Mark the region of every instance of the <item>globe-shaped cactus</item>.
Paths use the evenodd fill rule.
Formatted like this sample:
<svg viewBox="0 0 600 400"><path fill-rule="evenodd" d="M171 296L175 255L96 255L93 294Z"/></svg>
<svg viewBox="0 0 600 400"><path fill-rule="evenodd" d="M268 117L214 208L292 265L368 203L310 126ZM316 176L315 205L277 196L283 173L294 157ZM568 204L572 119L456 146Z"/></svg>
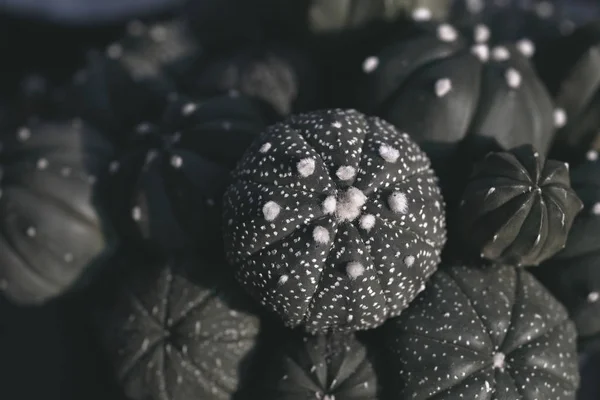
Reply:
<svg viewBox="0 0 600 400"><path fill-rule="evenodd" d="M130 257L119 259L119 263L128 264L125 272L116 278L110 289L97 303L96 316L97 328L103 347L111 361L117 379L127 397L134 400L163 399L167 393L173 400L186 400L192 398L228 400L241 386L248 371L249 361L253 356L260 325L259 319L254 313L243 292L238 291L235 281L225 274L223 265L207 261L189 252L173 254L167 258L150 261Z"/></svg>
<svg viewBox="0 0 600 400"><path fill-rule="evenodd" d="M149 241L166 250L179 249L192 245L204 250L207 257L210 253L217 258L222 258L220 226L221 218L221 199L229 181L229 172L247 148L263 129L262 115L251 100L238 94L221 96L200 102L181 99L172 102L157 123L142 120L131 134L133 140L123 151L120 158L113 161L110 166L113 199L111 209L122 230L130 237Z"/></svg>
<svg viewBox="0 0 600 400"><path fill-rule="evenodd" d="M234 171L234 181L224 196L224 238L229 261L235 267L237 280L261 303L279 315L288 326L303 326L308 332L345 331L373 328L405 309L437 266L445 239L444 203L428 158L408 136L400 133L389 124L375 117L367 117L353 110L334 109L293 116L284 122L272 126L254 142Z"/></svg>
<svg viewBox="0 0 600 400"><path fill-rule="evenodd" d="M527 53L516 44L490 45L461 35L456 27L448 23L433 23L429 21L419 21L410 27L402 39L394 41L364 59L362 66L362 85L355 95L363 110L386 119L401 131L409 133L428 155L440 176L442 187L449 203L453 203L461 190L472 164L491 151L501 151L525 144L532 144L542 155L546 155L552 142L555 126L564 123L564 110L555 110L550 97L531 64Z"/></svg>
<svg viewBox="0 0 600 400"><path fill-rule="evenodd" d="M356 338L354 334L335 334L312 336L304 336L296 332L288 334L280 344L275 345L270 357L265 361L264 370L257 380L255 397L270 400L289 400L303 398L346 400L376 400L381 390L381 386L373 363L370 348Z"/></svg>
<svg viewBox="0 0 600 400"><path fill-rule="evenodd" d="M18 303L32 304L41 303L88 283L96 269L113 250L116 238L103 206L104 198L100 195L99 183L106 174L110 160L114 157L113 147L100 133L79 120L65 121L44 121L34 122L0 138L1 151L0 156L0 290L9 298Z"/></svg>
<svg viewBox="0 0 600 400"><path fill-rule="evenodd" d="M531 146L526 145L507 152L491 153L476 165L465 190L460 207L460 219L466 244L481 253L482 257L495 262L529 266L536 265L552 256L564 247L573 221L583 206L570 184L568 164L553 160L547 160Z"/></svg>
<svg viewBox="0 0 600 400"><path fill-rule="evenodd" d="M536 275L548 288L567 308L572 319L576 325L581 349L600 347L600 243L597 238L600 233L600 165L597 152L591 150L586 161L571 171L571 182L574 189L583 202L584 208L577 216L570 231L565 248L534 271Z"/></svg>
<svg viewBox="0 0 600 400"><path fill-rule="evenodd" d="M442 266L432 277L428 287L402 315L389 321L383 328L383 343L386 350L389 375L393 378L390 390L397 398L410 398L450 400L459 398L524 399L531 400L540 398L574 400L579 382L575 328L562 305L527 271L509 266L480 267Z"/></svg>

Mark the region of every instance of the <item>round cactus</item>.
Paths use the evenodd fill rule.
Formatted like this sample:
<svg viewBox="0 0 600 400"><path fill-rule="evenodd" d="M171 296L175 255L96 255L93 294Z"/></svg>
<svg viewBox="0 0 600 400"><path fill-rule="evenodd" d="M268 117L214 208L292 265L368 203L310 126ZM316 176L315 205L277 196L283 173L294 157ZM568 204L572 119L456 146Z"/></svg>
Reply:
<svg viewBox="0 0 600 400"><path fill-rule="evenodd" d="M406 38L392 43L363 61L363 86L356 96L365 111L382 117L404 132L408 132L430 157L442 180L443 189L451 191L462 186L462 178L470 168L472 163L491 151L500 151L531 143L542 155L546 155L553 137L555 123L559 125L564 122L564 112L553 108L550 96L537 76L529 61L528 55L516 44L491 46L484 40L473 43L472 39L461 36L457 28L447 23L418 22ZM455 193L444 192L452 198Z"/></svg>
<svg viewBox="0 0 600 400"><path fill-rule="evenodd" d="M296 334L289 334L283 343L275 347L270 358L266 363L254 398L286 400L302 399L341 400L377 400L380 389L379 381L367 347L352 334L337 334L312 336L304 336Z"/></svg>
<svg viewBox="0 0 600 400"><path fill-rule="evenodd" d="M64 107L68 113L78 116L97 128L119 148L126 145L135 126L149 117L154 117L162 113L167 102L165 96L161 95L165 88L161 87L157 90L157 86L142 82L137 82L124 65L97 51L92 51L87 54L87 61L84 68L74 74L71 83L68 87ZM161 84L164 80L155 79L151 82Z"/></svg>
<svg viewBox="0 0 600 400"><path fill-rule="evenodd" d="M600 242L598 238L600 231L600 165L597 152L591 150L588 154L588 160L571 171L571 182L574 189L583 202L584 206L583 210L576 218L570 231L565 248L533 272L549 289L568 309L571 317L576 324L580 342L582 348L593 346L599 349L600 341Z"/></svg>
<svg viewBox="0 0 600 400"><path fill-rule="evenodd" d="M298 50L278 45L252 47L239 51L231 52L216 58L212 56L201 58L189 68L182 80L181 84L182 90L203 96L216 94L234 90L261 100L274 111L273 119L278 120L294 112L299 112L314 108L317 98L317 93L319 86L317 73L307 55Z"/></svg>
<svg viewBox="0 0 600 400"><path fill-rule="evenodd" d="M259 319L248 306L244 293L237 290L235 281L221 273L223 269L190 253L171 255L168 259L148 263L141 260L119 260L131 264L127 273L118 278L116 285L98 305L98 327L103 345L114 366L115 374L127 397L133 400L164 400L166 392L172 400L202 399L229 400L242 384L247 372L244 361L252 357L260 326Z"/></svg>
<svg viewBox="0 0 600 400"><path fill-rule="evenodd" d="M448 400L461 398L552 399L575 400L579 381L575 328L562 305L527 271L508 266L472 268L459 266L443 266L435 273L425 291L400 317L390 320L383 328L383 342L388 358L387 368L395 384L389 391L397 398L411 398Z"/></svg>
<svg viewBox="0 0 600 400"><path fill-rule="evenodd" d="M112 162L110 166L113 197L112 210L116 221L120 221L120 227L132 237L140 237L168 250L193 245L205 250L205 255L214 254L221 259L222 248L220 231L221 213L221 198L229 182L229 172L250 144L264 128L262 117L252 101L240 95L218 97L202 102L195 102L182 99L173 101L163 117L160 123L142 122L136 128L132 144L119 159Z"/></svg>
<svg viewBox="0 0 600 400"><path fill-rule="evenodd" d="M570 186L568 165L562 162L547 160L530 146L526 145L507 152L491 153L476 165L465 191L460 207L460 219L466 243L481 253L482 257L495 262L529 266L536 265L552 256L564 247L573 221L583 206L580 200Z"/></svg>
<svg viewBox="0 0 600 400"><path fill-rule="evenodd" d="M200 45L196 40L189 27L185 22L179 19L175 19L164 22L146 25L142 22L136 20L129 22L124 36L117 41L108 45L105 50L105 57L121 65L130 75L137 82L171 78L175 77L180 73L197 57L201 50Z"/></svg>
<svg viewBox="0 0 600 400"><path fill-rule="evenodd" d="M308 332L347 331L373 328L405 309L437 266L445 239L444 203L428 158L406 134L402 134L381 119L365 116L353 110L334 109L293 116L284 122L272 126L252 145L234 172L234 182L226 192L224 200L224 234L228 259L235 267L238 280L256 299L280 316L288 326L303 326Z"/></svg>
<svg viewBox="0 0 600 400"><path fill-rule="evenodd" d="M0 137L1 152L0 157L0 290L12 300L19 303L42 303L88 281L91 272L111 250L115 237L104 213L98 192L98 181L106 172L109 163L114 155L112 146L96 131L78 120L58 122L37 122L20 128L12 134Z"/></svg>

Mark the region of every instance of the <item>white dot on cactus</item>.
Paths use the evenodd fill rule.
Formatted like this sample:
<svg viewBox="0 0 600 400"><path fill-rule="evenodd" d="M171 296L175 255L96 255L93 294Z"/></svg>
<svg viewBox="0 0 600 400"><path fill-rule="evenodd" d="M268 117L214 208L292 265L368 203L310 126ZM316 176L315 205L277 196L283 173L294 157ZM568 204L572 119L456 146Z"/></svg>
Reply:
<svg viewBox="0 0 600 400"><path fill-rule="evenodd" d="M501 352L498 352L493 355L493 368L501 370L501 371L504 370L505 362L505 354Z"/></svg>
<svg viewBox="0 0 600 400"><path fill-rule="evenodd" d="M445 42L451 42L455 41L458 37L458 34L455 28L449 24L445 23L444 23L440 25L439 24L437 31L437 35L439 39Z"/></svg>
<svg viewBox="0 0 600 400"><path fill-rule="evenodd" d="M378 66L379 65L379 61L378 57L374 56L369 56L371 57L368 57L363 61L362 68L365 73L370 73L374 71Z"/></svg>
<svg viewBox="0 0 600 400"><path fill-rule="evenodd" d="M355 279L359 277L364 274L365 269L363 265L359 262L349 262L346 267L346 271L348 275L351 279Z"/></svg>
<svg viewBox="0 0 600 400"><path fill-rule="evenodd" d="M184 105L182 109L182 113L184 116L188 116L192 114L196 111L197 107L197 105L193 103L188 103Z"/></svg>
<svg viewBox="0 0 600 400"><path fill-rule="evenodd" d="M341 122L337 121L333 123L332 122L332 127L336 128L337 129L343 128L342 127L342 126Z"/></svg>
<svg viewBox="0 0 600 400"><path fill-rule="evenodd" d="M502 46L496 46L498 47L494 47L491 51L491 58L495 61L505 61L509 59L510 57L510 53L508 49L506 47Z"/></svg>
<svg viewBox="0 0 600 400"><path fill-rule="evenodd" d="M18 140L23 141L24 141L28 140L31 136L31 132L28 128L24 127L21 127L17 132L17 136Z"/></svg>
<svg viewBox="0 0 600 400"><path fill-rule="evenodd" d="M485 384L486 392L489 393L493 390L492 389L490 384L486 379Z"/></svg>
<svg viewBox="0 0 600 400"><path fill-rule="evenodd" d="M287 275L281 275L278 281L278 284L281 285L285 284L289 279L289 276Z"/></svg>
<svg viewBox="0 0 600 400"><path fill-rule="evenodd" d="M355 187L350 187L346 192L346 199L350 204L351 206L356 207L362 207L365 203L367 199L367 198L363 192L359 189Z"/></svg>
<svg viewBox="0 0 600 400"><path fill-rule="evenodd" d="M328 196L323 202L322 206L322 210L324 214L332 214L334 213L336 209L337 201L335 197L333 196Z"/></svg>
<svg viewBox="0 0 600 400"><path fill-rule="evenodd" d="M408 199L405 193L397 191L391 194L388 198L388 204L391 210L396 213L400 213L405 214L408 210Z"/></svg>
<svg viewBox="0 0 600 400"><path fill-rule="evenodd" d="M37 168L41 170L43 170L47 168L48 167L48 163L47 159L43 158L40 158L37 162Z"/></svg>
<svg viewBox="0 0 600 400"><path fill-rule="evenodd" d="M264 154L264 153L268 152L271 148L272 147L271 143L267 142L260 147L259 152Z"/></svg>
<svg viewBox="0 0 600 400"><path fill-rule="evenodd" d="M509 68L506 72L505 76L508 86L514 89L519 88L521 84L522 79L521 75L517 70L513 68Z"/></svg>
<svg viewBox="0 0 600 400"><path fill-rule="evenodd" d="M111 161L109 165L109 172L114 173L118 171L120 167L120 165L119 161Z"/></svg>
<svg viewBox="0 0 600 400"><path fill-rule="evenodd" d="M272 201L268 201L263 207L262 211L263 211L264 218L268 221L272 221L276 219L279 214L281 210L281 208L276 202Z"/></svg>
<svg viewBox="0 0 600 400"><path fill-rule="evenodd" d="M336 175L339 179L344 181L352 179L355 176L356 172L355 168L351 166L340 166L336 172Z"/></svg>
<svg viewBox="0 0 600 400"><path fill-rule="evenodd" d="M484 10L485 6L485 0L466 0L466 6L468 10L471 14L475 14L479 13Z"/></svg>
<svg viewBox="0 0 600 400"><path fill-rule="evenodd" d="M149 133L151 130L151 124L147 122L142 122L137 125L136 128L135 127L137 133L144 134Z"/></svg>
<svg viewBox="0 0 600 400"><path fill-rule="evenodd" d="M140 207L139 206L135 206L132 210L132 219L135 221L140 221L142 216L142 211Z"/></svg>
<svg viewBox="0 0 600 400"><path fill-rule="evenodd" d="M123 49L121 45L117 43L112 43L114 44L109 45L106 51L107 54L109 58L113 59L117 59L121 57L123 53Z"/></svg>
<svg viewBox="0 0 600 400"><path fill-rule="evenodd" d="M589 161L594 161L598 160L598 156L599 156L598 152L595 150L591 150L586 153L586 159Z"/></svg>
<svg viewBox="0 0 600 400"><path fill-rule="evenodd" d="M596 291L592 291L594 292L590 292L587 297L587 301L590 303L595 303L599 301L600 299L600 292Z"/></svg>
<svg viewBox="0 0 600 400"><path fill-rule="evenodd" d="M181 350L183 355L187 355L188 353L188 346L186 345L182 345ZM230 314L235 317L236 316L238 315L236 314Z"/></svg>
<svg viewBox="0 0 600 400"><path fill-rule="evenodd" d="M354 318L352 314L349 314L347 317L347 321L348 323L352 322Z"/></svg>
<svg viewBox="0 0 600 400"><path fill-rule="evenodd" d="M597 216L600 216L600 202L596 202L592 207L592 213Z"/></svg>
<svg viewBox="0 0 600 400"><path fill-rule="evenodd" d="M437 97L443 97L451 91L452 87L452 83L450 79L446 78L438 79L435 83L435 92Z"/></svg>
<svg viewBox="0 0 600 400"><path fill-rule="evenodd" d="M543 19L547 19L551 17L554 13L554 5L549 1L540 1L534 5L534 11L539 17Z"/></svg>
<svg viewBox="0 0 600 400"><path fill-rule="evenodd" d="M321 244L325 244L329 243L330 239L330 235L328 230L322 226L318 226L314 228L313 233L313 238L316 243Z"/></svg>
<svg viewBox="0 0 600 400"><path fill-rule="evenodd" d="M374 215L370 214L365 214L360 217L359 224L359 226L364 230L368 232L369 231L374 227L376 220Z"/></svg>
<svg viewBox="0 0 600 400"><path fill-rule="evenodd" d="M379 148L379 155L386 161L391 163L395 163L398 159L400 157L400 153L399 150L391 146L386 144L382 144Z"/></svg>
<svg viewBox="0 0 600 400"><path fill-rule="evenodd" d="M168 34L167 30L164 26L160 25L154 25L150 30L150 36L154 41L158 42L162 42L166 40L167 38L167 34Z"/></svg>
<svg viewBox="0 0 600 400"><path fill-rule="evenodd" d="M352 221L359 217L361 210L367 199L364 193L360 190L354 187L350 187L341 197L337 204L335 212L339 221Z"/></svg>
<svg viewBox="0 0 600 400"><path fill-rule="evenodd" d="M484 43L488 41L490 37L490 30L487 26L482 24L477 24L474 30L474 39L476 43Z"/></svg>
<svg viewBox="0 0 600 400"><path fill-rule="evenodd" d="M413 266L415 261L415 257L411 255L407 256L403 259L404 263L407 267L411 267Z"/></svg>
<svg viewBox="0 0 600 400"><path fill-rule="evenodd" d="M313 174L315 170L315 166L316 164L314 159L312 158L307 158L300 160L297 164L297 170L301 177L307 177Z"/></svg>
<svg viewBox="0 0 600 400"><path fill-rule="evenodd" d="M415 9L412 13L412 19L415 21L427 21L431 20L432 16L432 13L430 9L425 7L420 7Z"/></svg>
<svg viewBox="0 0 600 400"><path fill-rule="evenodd" d="M171 143L176 143L180 142L181 138L181 134L180 132L176 132L172 134L170 138Z"/></svg>
<svg viewBox="0 0 600 400"><path fill-rule="evenodd" d="M482 62L487 62L489 59L489 48L487 45L483 44L479 44L471 47L471 53L475 56Z"/></svg>
<svg viewBox="0 0 600 400"><path fill-rule="evenodd" d="M27 236L30 237L35 237L37 233L37 231L35 227L28 227L26 231Z"/></svg>
<svg viewBox="0 0 600 400"><path fill-rule="evenodd" d="M535 47L534 43L530 40L526 38L524 38L517 41L516 46L520 53L527 57L531 57L534 55L535 51Z"/></svg>
<svg viewBox="0 0 600 400"><path fill-rule="evenodd" d="M560 128L564 127L567 121L567 115L564 109L560 108L556 108L553 113L554 125L555 127Z"/></svg>
<svg viewBox="0 0 600 400"><path fill-rule="evenodd" d="M171 158L171 165L175 168L181 168L181 167L183 163L182 157L177 155L173 155Z"/></svg>

